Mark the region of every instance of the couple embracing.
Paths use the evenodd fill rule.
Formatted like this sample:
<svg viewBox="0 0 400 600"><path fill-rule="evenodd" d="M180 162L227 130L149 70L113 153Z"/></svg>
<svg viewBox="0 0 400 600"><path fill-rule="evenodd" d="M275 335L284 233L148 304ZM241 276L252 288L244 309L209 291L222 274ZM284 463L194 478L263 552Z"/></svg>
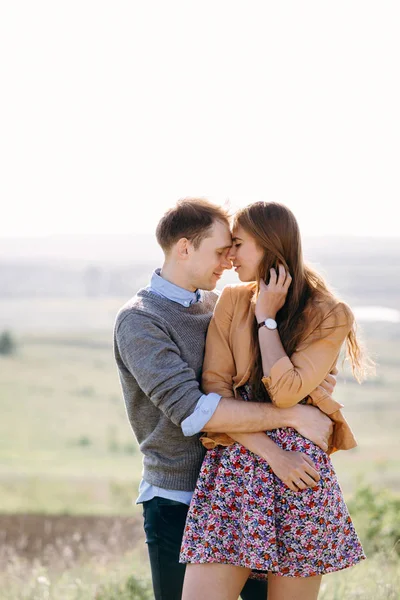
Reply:
<svg viewBox="0 0 400 600"><path fill-rule="evenodd" d="M356 338L354 318L349 307L334 296L320 275L304 263L298 225L292 211L277 203L256 202L235 213L232 223L227 212L204 199L181 199L159 222L156 235L165 256L163 267L153 273L150 283L121 308L115 324L114 350L129 420L143 455L143 474L137 501L143 505L144 525L156 600L237 600L316 600L322 575L354 565L366 557L351 521L329 454L356 446L355 439L333 395L339 353L344 344L355 376L359 380L363 370L362 352ZM234 267L241 283L225 287L220 296L213 291L224 270Z"/></svg>

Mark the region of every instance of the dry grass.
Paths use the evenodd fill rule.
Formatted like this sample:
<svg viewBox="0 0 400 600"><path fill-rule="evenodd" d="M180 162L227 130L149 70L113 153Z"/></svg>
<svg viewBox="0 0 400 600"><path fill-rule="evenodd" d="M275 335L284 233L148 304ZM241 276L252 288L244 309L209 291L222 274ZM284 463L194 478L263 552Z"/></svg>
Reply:
<svg viewBox="0 0 400 600"><path fill-rule="evenodd" d="M142 593L143 599L146 595L146 582L142 586L141 581L148 582L148 567L141 520L137 517L111 517L56 515L0 515L0 537L1 541L0 564L0 586L2 600L78 600L110 598L120 589L118 598L124 599L126 581L130 582L130 590L137 588L135 593Z"/></svg>

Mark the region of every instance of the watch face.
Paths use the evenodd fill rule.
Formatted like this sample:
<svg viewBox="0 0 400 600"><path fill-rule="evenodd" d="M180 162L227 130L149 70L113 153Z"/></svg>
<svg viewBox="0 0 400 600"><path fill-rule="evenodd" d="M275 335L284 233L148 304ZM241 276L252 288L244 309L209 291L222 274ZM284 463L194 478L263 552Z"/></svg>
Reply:
<svg viewBox="0 0 400 600"><path fill-rule="evenodd" d="M265 324L266 327L270 329L275 329L277 328L277 324L276 321L270 318L268 319L266 319Z"/></svg>

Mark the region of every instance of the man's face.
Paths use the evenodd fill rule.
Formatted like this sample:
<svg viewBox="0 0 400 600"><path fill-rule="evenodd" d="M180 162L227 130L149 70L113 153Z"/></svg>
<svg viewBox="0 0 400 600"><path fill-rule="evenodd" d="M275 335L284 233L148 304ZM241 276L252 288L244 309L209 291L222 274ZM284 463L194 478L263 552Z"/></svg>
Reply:
<svg viewBox="0 0 400 600"><path fill-rule="evenodd" d="M190 259L188 262L189 275L192 286L197 289L210 290L214 289L224 270L231 268L231 263L228 258L228 254L232 244L231 232L227 225L219 221L215 221L213 225L209 236L202 240L198 249L192 247Z"/></svg>

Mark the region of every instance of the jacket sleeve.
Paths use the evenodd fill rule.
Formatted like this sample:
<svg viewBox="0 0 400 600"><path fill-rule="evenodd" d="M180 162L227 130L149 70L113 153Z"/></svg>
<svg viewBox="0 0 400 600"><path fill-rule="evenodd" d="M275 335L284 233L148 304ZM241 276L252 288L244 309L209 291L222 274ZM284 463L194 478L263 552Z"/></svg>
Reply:
<svg viewBox="0 0 400 600"><path fill-rule="evenodd" d="M286 356L281 358L272 366L270 374L262 380L273 403L279 407L291 407L306 397L320 385L330 371L338 357L341 347L353 324L353 316L345 304L339 303L326 314L322 322L310 334L290 358Z"/></svg>
<svg viewBox="0 0 400 600"><path fill-rule="evenodd" d="M175 425L180 426L183 420L193 412L202 394L195 373L182 358L179 348L172 338L165 325L144 314L131 312L115 328L115 344L117 361L136 379L137 383L153 404L167 416Z"/></svg>
<svg viewBox="0 0 400 600"><path fill-rule="evenodd" d="M235 363L229 341L233 312L232 289L228 286L224 288L216 305L214 313L209 326L206 341L205 356L203 365L202 384L202 390L206 393L215 392L224 397L233 397L233 378L236 372ZM205 433L200 439L205 447L210 449L219 444L226 446L233 444L234 440L224 433Z"/></svg>
<svg viewBox="0 0 400 600"><path fill-rule="evenodd" d="M230 329L232 321L233 311L232 290L228 285L223 291L216 305L214 313L209 326L206 341L202 378L202 390L206 393L214 392L219 394L224 397L233 397L233 378L236 372L235 363L230 345Z"/></svg>

